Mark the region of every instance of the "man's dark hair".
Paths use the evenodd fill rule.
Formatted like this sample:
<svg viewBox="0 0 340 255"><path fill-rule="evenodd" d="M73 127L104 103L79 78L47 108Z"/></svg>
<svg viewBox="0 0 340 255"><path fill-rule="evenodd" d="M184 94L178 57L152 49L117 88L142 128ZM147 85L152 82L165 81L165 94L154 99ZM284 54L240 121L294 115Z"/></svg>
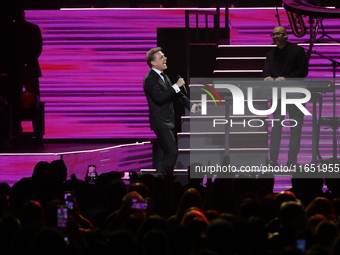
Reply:
<svg viewBox="0 0 340 255"><path fill-rule="evenodd" d="M146 55L146 59L147 63L151 69L152 65L151 62L155 59L155 55L154 57L155 53L156 53L162 50L162 48L161 47L157 47L150 49L147 53Z"/></svg>

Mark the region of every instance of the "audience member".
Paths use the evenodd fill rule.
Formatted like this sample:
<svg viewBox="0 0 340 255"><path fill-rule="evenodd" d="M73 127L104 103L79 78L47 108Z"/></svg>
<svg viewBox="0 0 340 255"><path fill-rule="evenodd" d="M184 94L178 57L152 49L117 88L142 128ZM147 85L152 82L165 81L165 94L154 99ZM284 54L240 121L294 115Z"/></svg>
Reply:
<svg viewBox="0 0 340 255"><path fill-rule="evenodd" d="M179 203L176 214L170 217L169 221L172 226L174 225L178 225L180 224L182 220L184 215L189 208L194 207L199 208L197 209L203 210L203 201L201 196L199 192L194 188L188 188L183 194Z"/></svg>
<svg viewBox="0 0 340 255"><path fill-rule="evenodd" d="M203 182L203 178L191 178L190 171L190 169L196 168L194 167L199 164L194 163L190 165L187 170L188 182L187 184L183 186L183 190L185 190L189 188L194 188L200 193L203 200L205 199L205 195L206 189L202 184Z"/></svg>
<svg viewBox="0 0 340 255"><path fill-rule="evenodd" d="M175 225L177 226L170 227L166 233L168 239L169 247L169 255L191 255L194 249L194 242L192 234L190 230L188 227L181 225Z"/></svg>
<svg viewBox="0 0 340 255"><path fill-rule="evenodd" d="M339 228L337 224L333 221L331 220L326 220L328 221L324 221L320 222L316 229L315 236L316 234L316 244L320 246L325 248L331 255L335 241L339 235Z"/></svg>
<svg viewBox="0 0 340 255"><path fill-rule="evenodd" d="M45 215L43 206L38 202L33 200L29 200L31 201L28 201L22 206L19 217L22 227L35 225L39 225L41 226L45 225Z"/></svg>
<svg viewBox="0 0 340 255"><path fill-rule="evenodd" d="M8 200L7 196L2 193L0 193L0 218L2 217L9 211Z"/></svg>
<svg viewBox="0 0 340 255"><path fill-rule="evenodd" d="M127 187L125 183L120 179L112 179L105 187L104 193L98 197L98 201L97 205L93 207L86 211L85 211L84 215L87 216L96 227L104 227L104 223L106 218L112 213L119 209L122 204L122 200L127 193Z"/></svg>
<svg viewBox="0 0 340 255"><path fill-rule="evenodd" d="M139 194L145 199L149 197L149 190L148 185L147 187L144 183L140 182L135 182L137 183L132 183L128 189L128 192L136 191Z"/></svg>
<svg viewBox="0 0 340 255"><path fill-rule="evenodd" d="M284 248L296 245L296 242L298 235L306 235L307 219L307 215L306 215L304 206L300 203L293 201L283 202L279 211L279 218L281 225L277 232L274 233L270 236L268 246L269 250L273 251L278 252Z"/></svg>
<svg viewBox="0 0 340 255"><path fill-rule="evenodd" d="M12 253L14 249L14 241L16 236L20 231L21 227L21 223L19 219L20 218L18 218L12 214L9 213L5 215L0 219L0 250L2 254L12 254Z"/></svg>
<svg viewBox="0 0 340 255"><path fill-rule="evenodd" d="M28 201L33 200L37 200L37 196L33 181L28 177L24 177L12 185L10 194L9 199L9 211L13 214L18 216L21 209L24 204Z"/></svg>
<svg viewBox="0 0 340 255"><path fill-rule="evenodd" d="M144 218L144 220L147 216L147 210L133 208L132 206L133 200L140 201L145 199L137 192L135 191L130 191L124 196L122 200L122 204L120 208L109 215L105 220L105 231L114 231L121 228L125 225L126 221L130 219L137 218L137 219Z"/></svg>
<svg viewBox="0 0 340 255"><path fill-rule="evenodd" d="M105 254L114 254L119 255L134 254L138 254L139 252L138 246L135 238L131 232L125 229L116 229L118 230L110 231L108 234L108 241Z"/></svg>
<svg viewBox="0 0 340 255"><path fill-rule="evenodd" d="M222 218L218 218L218 219L213 220L208 227L206 233L206 248L215 252L220 255L225 254L231 255L234 254L235 250L235 226L226 220Z"/></svg>
<svg viewBox="0 0 340 255"><path fill-rule="evenodd" d="M332 207L333 205L334 213L336 218L339 219L340 215L340 196L332 199L331 198Z"/></svg>
<svg viewBox="0 0 340 255"><path fill-rule="evenodd" d="M31 178L34 188L36 195L36 199L39 203L43 205L56 196L58 191L56 188L56 185L53 179L51 164L45 161L40 161L35 165Z"/></svg>
<svg viewBox="0 0 340 255"><path fill-rule="evenodd" d="M56 185L62 185L67 179L67 167L65 163L62 159L58 159L51 162L50 164L52 172L52 176L53 180L58 184Z"/></svg>
<svg viewBox="0 0 340 255"><path fill-rule="evenodd" d="M61 254L70 255L72 254L70 249L65 241L65 236L61 229L50 227L45 227L39 231L33 241L32 246L32 252L33 254L42 255L48 254L59 255Z"/></svg>
<svg viewBox="0 0 340 255"><path fill-rule="evenodd" d="M141 237L142 238L141 251L143 255L167 255L168 253L168 240L166 235L164 231L158 229L154 229L144 233L146 234Z"/></svg>
<svg viewBox="0 0 340 255"><path fill-rule="evenodd" d="M334 221L336 221L336 217L335 216L333 207L329 199L325 197L317 197L312 201L310 202L306 209L307 216L310 217L313 215L318 214L320 214L324 216L328 219Z"/></svg>
<svg viewBox="0 0 340 255"><path fill-rule="evenodd" d="M138 240L141 241L142 241L143 236L148 232L154 230L159 230L165 232L169 229L169 225L167 219L161 216L157 215L150 215L145 219L138 230Z"/></svg>
<svg viewBox="0 0 340 255"><path fill-rule="evenodd" d="M340 236L338 236L335 241L334 244L333 249L331 254L333 255L340 254Z"/></svg>
<svg viewBox="0 0 340 255"><path fill-rule="evenodd" d="M307 229L310 234L315 235L316 229L320 222L329 220L323 215L321 214L316 214L309 217L307 223Z"/></svg>

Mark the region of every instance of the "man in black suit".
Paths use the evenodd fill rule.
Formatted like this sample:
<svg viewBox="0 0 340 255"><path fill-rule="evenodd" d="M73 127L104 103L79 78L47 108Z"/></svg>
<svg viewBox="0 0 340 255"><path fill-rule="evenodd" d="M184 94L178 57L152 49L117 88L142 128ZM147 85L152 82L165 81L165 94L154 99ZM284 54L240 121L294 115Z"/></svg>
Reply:
<svg viewBox="0 0 340 255"><path fill-rule="evenodd" d="M156 168L158 172L164 171L164 167L174 167L176 163L178 154L178 149L175 128L175 117L174 104L180 104L184 106L189 110L193 112L199 111L199 106L195 104L191 103L183 91L185 91L185 82L183 78L178 79L175 84L172 84L168 76L162 72L167 69L166 58L160 47L156 47L149 50L146 55L146 61L150 68L149 72L145 75L143 85L144 92L149 105L149 113L150 127L156 135L161 152L159 156Z"/></svg>
<svg viewBox="0 0 340 255"><path fill-rule="evenodd" d="M288 78L305 78L308 74L308 62L303 48L287 41L288 37L285 27L280 26L276 26L271 35L274 43L277 47L269 51L266 56L265 66L263 72L264 81L284 81ZM290 139L287 166L297 165L297 156L299 152L302 128L304 117L303 113L294 105L287 105L287 109L289 114L290 119L296 120L297 124L296 126L290 128ZM270 159L268 160L268 164L273 165L277 165L278 158L281 140L282 129L281 122L285 116L281 115L281 103L279 99L277 110L274 111L273 115L274 119L280 119L281 121L276 121L273 126L271 134L270 151Z"/></svg>
<svg viewBox="0 0 340 255"><path fill-rule="evenodd" d="M42 75L42 74L38 59L42 53L43 47L43 40L41 31L38 25L26 21L25 16L25 11L20 7L15 9L13 20L15 21L12 26L12 38L13 42L12 49L11 67L9 73L11 84L9 91L8 101L13 105L13 120L14 136L20 135L22 131L21 123L22 115L24 115L22 108L37 108L40 97L40 88L39 79ZM40 115L36 114L33 119L33 126L34 132L40 128ZM22 94L22 93L24 88L26 93Z"/></svg>

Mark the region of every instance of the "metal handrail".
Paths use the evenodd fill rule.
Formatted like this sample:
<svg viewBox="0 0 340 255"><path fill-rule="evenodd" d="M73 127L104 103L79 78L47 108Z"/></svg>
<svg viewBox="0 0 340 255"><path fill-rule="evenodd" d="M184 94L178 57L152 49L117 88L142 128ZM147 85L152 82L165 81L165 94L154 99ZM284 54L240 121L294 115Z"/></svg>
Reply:
<svg viewBox="0 0 340 255"><path fill-rule="evenodd" d="M200 15L204 15L205 17L205 27L206 39L208 42L208 34L209 24L208 20L209 16L214 16L214 26L215 34L216 44L218 43L219 35L219 31L220 25L219 27L220 19L220 13L218 8L218 11L210 11L190 10L186 10L185 13L185 24L187 31L186 33L188 41L186 42L190 43L190 31L189 33L190 25L190 15L195 14L196 20L195 24L197 25L194 27L196 30L196 40L198 43L199 39L199 19Z"/></svg>
<svg viewBox="0 0 340 255"><path fill-rule="evenodd" d="M186 38L186 42L187 66L187 75L186 80L189 84L190 82L190 44L191 38L190 27L190 19L191 15L195 15L196 20L194 29L196 29L196 43L200 43L199 28L200 30L199 18L202 15L206 16L205 17L205 23L203 28L205 29L205 38L206 42L201 43L204 44L208 42L209 40L209 16L213 16L214 22L214 26L213 26L215 38L215 43L217 48L218 42L219 44L220 22L220 10L219 5L216 11L191 10L186 10L185 13L185 18Z"/></svg>

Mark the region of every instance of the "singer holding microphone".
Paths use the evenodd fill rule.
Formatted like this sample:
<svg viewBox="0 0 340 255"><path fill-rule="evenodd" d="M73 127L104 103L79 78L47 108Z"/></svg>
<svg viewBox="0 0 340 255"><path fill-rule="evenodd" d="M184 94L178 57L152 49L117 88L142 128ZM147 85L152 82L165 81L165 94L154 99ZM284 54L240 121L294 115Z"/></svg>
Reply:
<svg viewBox="0 0 340 255"><path fill-rule="evenodd" d="M159 147L158 152L157 164L156 168L157 172L162 172L166 166L175 167L178 155L177 135L175 131L175 117L174 104L180 104L182 105L192 112L196 112L200 111L200 105L191 103L186 94L184 79L179 76L175 84L172 84L168 76L162 72L167 69L167 59L160 47L156 47L149 50L146 54L146 61L150 68L149 72L144 76L143 87L149 108L149 115L150 127L156 135Z"/></svg>

